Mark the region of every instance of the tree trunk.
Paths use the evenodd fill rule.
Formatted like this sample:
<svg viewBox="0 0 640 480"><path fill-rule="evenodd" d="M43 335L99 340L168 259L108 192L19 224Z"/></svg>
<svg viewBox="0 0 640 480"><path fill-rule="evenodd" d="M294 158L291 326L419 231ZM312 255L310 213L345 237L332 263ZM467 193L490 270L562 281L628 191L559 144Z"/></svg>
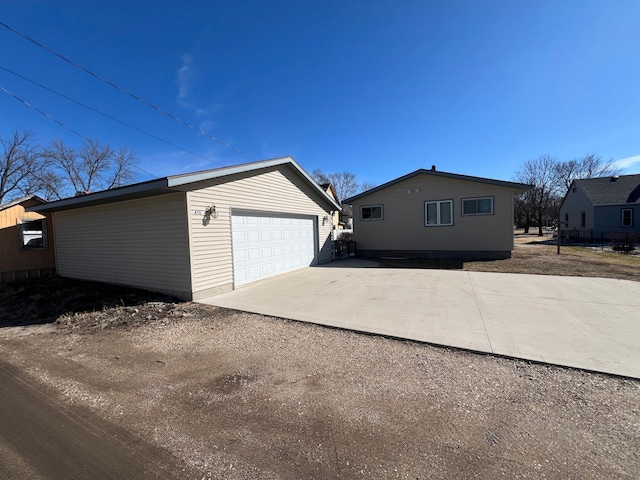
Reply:
<svg viewBox="0 0 640 480"><path fill-rule="evenodd" d="M538 236L543 236L543 216L541 212L538 216L538 225L539 227Z"/></svg>

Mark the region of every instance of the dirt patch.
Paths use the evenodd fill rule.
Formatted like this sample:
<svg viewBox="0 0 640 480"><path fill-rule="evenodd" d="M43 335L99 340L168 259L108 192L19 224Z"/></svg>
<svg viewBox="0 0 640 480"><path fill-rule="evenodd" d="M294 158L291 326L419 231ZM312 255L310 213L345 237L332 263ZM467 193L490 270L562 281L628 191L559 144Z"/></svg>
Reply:
<svg viewBox="0 0 640 480"><path fill-rule="evenodd" d="M610 278L640 281L640 256L620 253L590 247L562 246L560 255L557 254L557 246L539 241L536 235L529 237L529 241L516 244L511 258L502 260L478 261L444 260L396 260L383 259L379 260L381 266L393 268L415 268L448 269L504 273L535 274Z"/></svg>
<svg viewBox="0 0 640 480"><path fill-rule="evenodd" d="M114 305L67 306L51 325L0 328L0 354L66 408L89 409L104 419L175 456L177 466L185 464L196 474L184 478L255 479L341 478L408 479L491 478L636 478L640 467L640 385L638 381L383 338L167 299L122 305L117 297ZM27 290L12 298L19 304L28 304ZM77 281L75 292L79 295L84 286Z"/></svg>
<svg viewBox="0 0 640 480"><path fill-rule="evenodd" d="M77 281L55 276L44 279L34 279L20 282L0 284L0 303L3 307L0 311L0 327L39 324L54 322L62 316L71 316L77 313L92 313L115 307L123 307L139 305L144 305L153 301L170 302L175 300L168 296L147 291L87 281Z"/></svg>

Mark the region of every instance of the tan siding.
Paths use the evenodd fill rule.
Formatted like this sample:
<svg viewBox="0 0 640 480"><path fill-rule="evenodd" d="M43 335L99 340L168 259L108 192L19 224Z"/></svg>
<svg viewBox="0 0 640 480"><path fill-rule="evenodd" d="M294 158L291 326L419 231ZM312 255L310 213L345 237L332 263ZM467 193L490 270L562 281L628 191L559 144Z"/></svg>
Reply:
<svg viewBox="0 0 640 480"><path fill-rule="evenodd" d="M188 204L191 235L191 251L194 292L232 289L233 279L231 234L231 210L235 209L308 215L318 218L319 243L320 250L316 260L320 263L331 261L331 219L322 226L322 217L329 214L320 206L321 198L314 190L286 165L267 169L262 173L241 174L231 179L220 179L214 184L196 184L191 186L192 190L188 194ZM215 219L211 219L208 225L203 225L203 215L193 213L197 211L203 212L214 203L219 216Z"/></svg>
<svg viewBox="0 0 640 480"><path fill-rule="evenodd" d="M41 203L31 199L0 211L0 272L19 272L33 270L55 269L55 261L53 243L53 222L50 214L45 215L35 212L26 212L24 209ZM19 223L27 218L36 220L45 219L47 234L46 247L41 249L22 249Z"/></svg>
<svg viewBox="0 0 640 480"><path fill-rule="evenodd" d="M359 250L462 250L511 251L513 246L513 189L486 184L426 175L419 175L353 202L354 220L354 236ZM425 201L453 200L454 226L425 226ZM494 196L494 215L462 216L462 198ZM384 219L379 221L360 221L360 206L383 204Z"/></svg>
<svg viewBox="0 0 640 480"><path fill-rule="evenodd" d="M189 266L188 228L185 216L186 209L184 192L57 212L55 216L56 226L56 248L60 274L69 277L129 285L187 296L191 293Z"/></svg>

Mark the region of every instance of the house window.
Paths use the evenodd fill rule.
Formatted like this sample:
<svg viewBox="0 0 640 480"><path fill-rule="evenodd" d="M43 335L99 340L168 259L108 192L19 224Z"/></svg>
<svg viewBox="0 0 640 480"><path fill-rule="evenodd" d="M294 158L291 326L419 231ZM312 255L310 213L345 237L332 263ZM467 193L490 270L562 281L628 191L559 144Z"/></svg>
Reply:
<svg viewBox="0 0 640 480"><path fill-rule="evenodd" d="M565 213L565 226L568 226L569 222L569 214L567 213Z"/></svg>
<svg viewBox="0 0 640 480"><path fill-rule="evenodd" d="M622 212L621 225L623 227L632 227L633 225L633 209L627 208L623 209L622 208L621 214Z"/></svg>
<svg viewBox="0 0 640 480"><path fill-rule="evenodd" d="M443 201L437 201L425 202L425 226L446 225L453 225L453 200L445 200Z"/></svg>
<svg viewBox="0 0 640 480"><path fill-rule="evenodd" d="M580 222L580 226L581 228L585 228L586 224L586 213L585 211L581 211Z"/></svg>
<svg viewBox="0 0 640 480"><path fill-rule="evenodd" d="M370 206L364 206L360 207L361 216L361 220L383 220L383 205L372 205Z"/></svg>
<svg viewBox="0 0 640 480"><path fill-rule="evenodd" d="M485 197L481 198L462 199L462 215L488 215L493 214L493 197Z"/></svg>
<svg viewBox="0 0 640 480"><path fill-rule="evenodd" d="M20 240L21 248L26 249L33 249L46 248L46 220L24 220L20 225L19 234L20 232Z"/></svg>

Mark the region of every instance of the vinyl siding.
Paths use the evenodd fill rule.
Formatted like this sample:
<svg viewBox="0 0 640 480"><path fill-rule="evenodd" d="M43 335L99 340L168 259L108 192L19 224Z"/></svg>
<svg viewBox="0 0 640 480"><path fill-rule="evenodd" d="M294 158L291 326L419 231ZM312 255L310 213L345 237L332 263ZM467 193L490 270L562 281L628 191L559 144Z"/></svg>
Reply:
<svg viewBox="0 0 640 480"><path fill-rule="evenodd" d="M424 175L418 175L357 200L353 204L354 234L358 250L433 251L511 251L513 247L513 197L516 192L510 188L469 181ZM425 226L425 201L453 200L453 226ZM494 197L494 211L493 215L462 216L462 198ZM383 220L361 221L360 206L383 204Z"/></svg>
<svg viewBox="0 0 640 480"><path fill-rule="evenodd" d="M577 230L594 229L594 208L590 200L581 189L576 187L576 191L569 190L561 208L560 215L560 221L565 222L565 214L569 213L569 221L568 225L562 224L562 230ZM583 210L586 214L586 218L585 227L581 228L581 213Z"/></svg>
<svg viewBox="0 0 640 480"><path fill-rule="evenodd" d="M121 284L170 293L185 298L190 298L191 288L189 266L188 228L187 224L185 194L179 192L153 197L55 212L55 240L59 275L74 278Z"/></svg>
<svg viewBox="0 0 640 480"><path fill-rule="evenodd" d="M260 173L252 172L201 184L193 184L188 194L188 205L191 241L191 264L194 298L199 298L198 292L207 292L212 293L233 289L233 266L231 236L231 210L241 210L284 213L312 216L317 223L318 238L315 245L318 250L316 263L325 263L331 260L331 244L330 240L331 220L322 225L322 217L329 214L322 206L324 202L318 193L287 166L279 166L266 169ZM216 206L217 218L211 218L207 225L203 225L203 212L213 204Z"/></svg>
<svg viewBox="0 0 640 480"><path fill-rule="evenodd" d="M628 204L595 207L594 212L595 219L594 230L597 232L603 232L606 234L610 232L640 233L640 204ZM634 224L630 227L622 227L622 209L630 209L633 211L632 222Z"/></svg>

